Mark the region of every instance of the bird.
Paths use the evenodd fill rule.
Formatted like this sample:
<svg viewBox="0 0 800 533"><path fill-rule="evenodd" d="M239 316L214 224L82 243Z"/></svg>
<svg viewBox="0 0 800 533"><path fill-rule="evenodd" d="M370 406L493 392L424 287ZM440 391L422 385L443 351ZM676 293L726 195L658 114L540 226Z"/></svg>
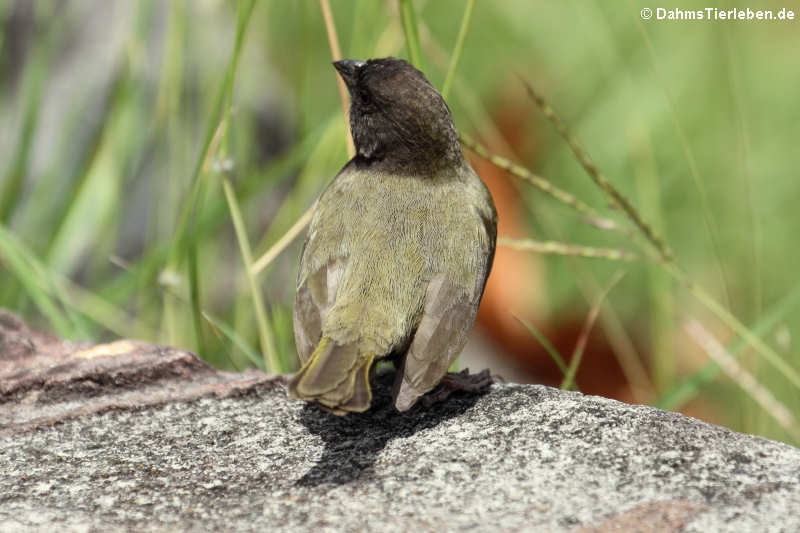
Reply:
<svg viewBox="0 0 800 533"><path fill-rule="evenodd" d="M495 254L498 215L488 189L465 160L451 113L443 97L417 68L403 60L390 57L364 60L343 59L332 63L350 93L350 126L356 152L320 195L302 250L296 285L293 326L301 367L288 381L288 396L314 403L336 415L367 411L372 399L370 379L379 360L392 361L397 369L391 394L396 411L406 411L446 378L451 387L473 390L487 385L488 370L471 381L468 373L446 374L467 341Z"/></svg>

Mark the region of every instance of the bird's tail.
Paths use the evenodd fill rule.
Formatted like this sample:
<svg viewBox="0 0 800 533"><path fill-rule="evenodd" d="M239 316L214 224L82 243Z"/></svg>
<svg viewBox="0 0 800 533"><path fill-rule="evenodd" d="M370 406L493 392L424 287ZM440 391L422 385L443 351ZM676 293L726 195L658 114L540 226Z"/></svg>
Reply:
<svg viewBox="0 0 800 533"><path fill-rule="evenodd" d="M289 397L316 402L333 413L341 415L351 412L363 412L369 408L372 396L369 383L369 373L375 356L362 354L358 347L352 344L339 344L327 337L323 337L309 358L302 367L290 380L288 385Z"/></svg>

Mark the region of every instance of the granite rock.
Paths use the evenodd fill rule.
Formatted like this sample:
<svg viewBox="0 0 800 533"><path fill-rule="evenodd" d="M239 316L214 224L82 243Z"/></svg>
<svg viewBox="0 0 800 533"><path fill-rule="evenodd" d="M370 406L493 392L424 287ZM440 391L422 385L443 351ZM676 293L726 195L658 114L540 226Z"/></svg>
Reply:
<svg viewBox="0 0 800 533"><path fill-rule="evenodd" d="M150 353L172 352L189 370L168 379L162 374L146 384L154 395L160 379L175 389L182 379L190 389L195 369L199 380L236 390L234 394L206 388L184 396L164 394L158 402L128 395L128 402L111 401L46 419L47 406L57 405L64 413L64 390L72 403L81 405L81 389L65 386L67 374L56 372L59 393L33 395L39 384L28 369L28 387L12 389L8 375L0 375L4 396L0 403L0 418L7 427L0 441L0 531L463 531L686 531L800 531L800 450L788 445L738 433L674 413L535 385L498 384L482 395L455 394L442 403L401 413L392 410L390 394L391 372L378 374L374 406L368 413L338 417L287 397L279 379L254 372L242 380L207 368L189 353L135 342L125 356L131 358L138 348ZM86 403L111 393L116 386L133 395L129 382L101 379L97 365L94 382L112 387L86 393ZM35 403L44 397L38 424L19 417L19 402ZM87 361L115 358L107 353ZM106 360L106 368L123 368Z"/></svg>

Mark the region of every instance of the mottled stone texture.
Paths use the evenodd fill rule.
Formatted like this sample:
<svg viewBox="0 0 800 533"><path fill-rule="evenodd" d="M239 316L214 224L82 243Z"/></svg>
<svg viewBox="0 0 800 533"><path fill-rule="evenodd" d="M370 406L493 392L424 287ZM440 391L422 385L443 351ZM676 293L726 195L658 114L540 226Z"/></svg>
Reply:
<svg viewBox="0 0 800 533"><path fill-rule="evenodd" d="M337 417L305 404L288 400L279 381L255 372L245 376L215 372L186 352L128 341L95 347L72 345L38 334L38 341L23 331L25 326L6 313L0 319L0 531L363 531L756 531L800 532L800 449L741 434L672 413L539 386L495 385L483 396L458 394L427 409L416 407L403 415L390 408L390 374L379 375L374 408L365 414ZM60 361L21 364L41 351L38 343L60 346ZM16 338L9 337L11 322L16 324Z"/></svg>
<svg viewBox="0 0 800 533"><path fill-rule="evenodd" d="M53 424L68 419L116 409L131 409L212 395L220 397L234 394L275 378L259 372L251 371L239 374L216 371L191 353L182 350L135 341L123 340L105 344L73 343L31 330L19 318L7 311L0 309L0 436L9 435Z"/></svg>

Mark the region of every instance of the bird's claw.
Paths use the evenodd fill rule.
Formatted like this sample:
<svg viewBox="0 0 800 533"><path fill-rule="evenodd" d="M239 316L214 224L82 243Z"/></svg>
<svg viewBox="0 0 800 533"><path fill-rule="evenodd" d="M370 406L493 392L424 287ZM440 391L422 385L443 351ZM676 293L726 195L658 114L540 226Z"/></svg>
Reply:
<svg viewBox="0 0 800 533"><path fill-rule="evenodd" d="M446 374L442 379L439 385L432 391L422 397L422 404L427 408L448 398L452 393L460 391L475 393L484 392L495 380L495 376L491 375L487 368L482 371L475 374L470 374L468 369L466 368L460 372Z"/></svg>

